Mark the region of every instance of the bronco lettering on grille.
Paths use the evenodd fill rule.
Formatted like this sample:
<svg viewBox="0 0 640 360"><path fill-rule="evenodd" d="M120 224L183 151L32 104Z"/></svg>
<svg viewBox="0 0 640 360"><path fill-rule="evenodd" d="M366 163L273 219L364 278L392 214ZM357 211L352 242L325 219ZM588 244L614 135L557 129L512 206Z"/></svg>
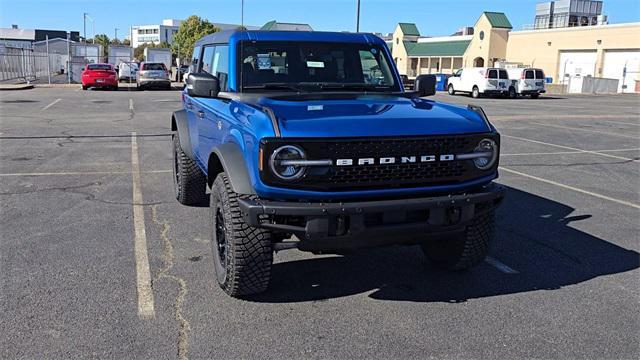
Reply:
<svg viewBox="0 0 640 360"><path fill-rule="evenodd" d="M352 159L336 159L336 166L351 166L355 164L360 165L372 165L379 164L384 165L400 163L400 164L422 162L420 163L433 162L437 159L440 161L452 161L456 158L452 153L438 156L434 155L410 156L394 157L366 158Z"/></svg>

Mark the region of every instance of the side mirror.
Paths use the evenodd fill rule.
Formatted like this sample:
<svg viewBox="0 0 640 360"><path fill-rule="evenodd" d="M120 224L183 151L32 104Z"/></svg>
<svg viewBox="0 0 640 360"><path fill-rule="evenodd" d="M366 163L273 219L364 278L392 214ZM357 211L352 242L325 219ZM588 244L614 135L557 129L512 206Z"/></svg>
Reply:
<svg viewBox="0 0 640 360"><path fill-rule="evenodd" d="M217 97L220 90L219 82L218 78L210 74L202 72L204 73L193 73L189 74L186 82L187 94L193 97L200 97L213 98Z"/></svg>
<svg viewBox="0 0 640 360"><path fill-rule="evenodd" d="M418 93L420 97L430 96L435 95L436 91L436 79L435 75L421 75L416 78L415 83L415 89Z"/></svg>

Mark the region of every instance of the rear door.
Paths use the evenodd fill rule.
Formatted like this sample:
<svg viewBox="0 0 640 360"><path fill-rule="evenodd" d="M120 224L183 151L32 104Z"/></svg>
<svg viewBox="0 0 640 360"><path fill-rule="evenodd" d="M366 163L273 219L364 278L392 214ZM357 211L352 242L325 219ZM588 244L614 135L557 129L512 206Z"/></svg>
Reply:
<svg viewBox="0 0 640 360"><path fill-rule="evenodd" d="M499 83L498 70L496 69L488 69L487 72L487 79L486 90L498 90L499 88Z"/></svg>
<svg viewBox="0 0 640 360"><path fill-rule="evenodd" d="M523 72L523 78L522 82L523 86L523 91L530 91L535 89L535 71L532 69L525 69Z"/></svg>
<svg viewBox="0 0 640 360"><path fill-rule="evenodd" d="M545 80L545 76L543 71L539 69L536 69L534 70L535 74L535 86L536 90L543 90L544 88Z"/></svg>
<svg viewBox="0 0 640 360"><path fill-rule="evenodd" d="M499 90L507 90L510 82L508 73L506 70L502 69L498 69L499 85Z"/></svg>

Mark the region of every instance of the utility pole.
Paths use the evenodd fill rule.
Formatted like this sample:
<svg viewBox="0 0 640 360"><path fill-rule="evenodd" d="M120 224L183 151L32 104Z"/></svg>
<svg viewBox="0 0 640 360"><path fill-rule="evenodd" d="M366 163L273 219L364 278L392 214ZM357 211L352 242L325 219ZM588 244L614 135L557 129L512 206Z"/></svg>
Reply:
<svg viewBox="0 0 640 360"><path fill-rule="evenodd" d="M119 28L115 28L114 31L115 29L115 34L114 38L116 41L117 43L117 39L118 41L117 35Z"/></svg>
<svg viewBox="0 0 640 360"><path fill-rule="evenodd" d="M84 41L83 41L86 46L86 18L88 14L89 13L85 13L87 12L83 13L83 33Z"/></svg>
<svg viewBox="0 0 640 360"><path fill-rule="evenodd" d="M360 0L357 0L357 10L356 27L356 32L359 32L360 22Z"/></svg>
<svg viewBox="0 0 640 360"><path fill-rule="evenodd" d="M244 0L241 0L241 26L244 30Z"/></svg>

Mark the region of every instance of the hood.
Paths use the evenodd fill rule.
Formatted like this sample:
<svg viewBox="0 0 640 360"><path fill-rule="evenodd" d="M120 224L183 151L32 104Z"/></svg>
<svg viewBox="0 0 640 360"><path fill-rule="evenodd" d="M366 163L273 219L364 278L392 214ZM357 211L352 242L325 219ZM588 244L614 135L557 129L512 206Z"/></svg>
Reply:
<svg viewBox="0 0 640 360"><path fill-rule="evenodd" d="M344 95L340 98L331 97L325 98L298 97L294 96L283 98L262 98L259 103L270 108L278 120L282 137L362 137L439 135L487 132L491 130L478 114L461 107L420 99L409 99L402 97L378 95Z"/></svg>

